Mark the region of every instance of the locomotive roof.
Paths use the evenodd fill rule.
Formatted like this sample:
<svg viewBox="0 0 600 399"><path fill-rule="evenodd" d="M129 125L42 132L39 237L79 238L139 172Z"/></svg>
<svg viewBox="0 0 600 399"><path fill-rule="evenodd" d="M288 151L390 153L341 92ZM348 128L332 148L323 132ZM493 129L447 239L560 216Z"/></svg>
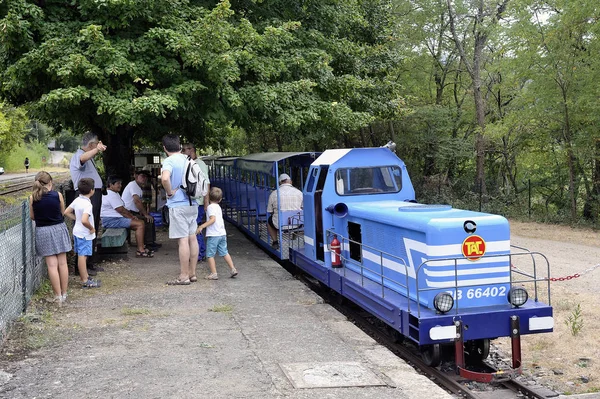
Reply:
<svg viewBox="0 0 600 399"><path fill-rule="evenodd" d="M236 163L236 167L245 170L264 172L274 174L275 172L274 164L280 161L289 159L291 163L295 163L301 166L309 166L320 153L316 152L264 152L251 154L237 158Z"/></svg>
<svg viewBox="0 0 600 399"><path fill-rule="evenodd" d="M335 149L333 149L324 151L315 161L312 165L330 165L337 164L338 167L361 166L373 166L380 165L383 163L403 163L394 153L387 148L383 147L374 147L372 148Z"/></svg>

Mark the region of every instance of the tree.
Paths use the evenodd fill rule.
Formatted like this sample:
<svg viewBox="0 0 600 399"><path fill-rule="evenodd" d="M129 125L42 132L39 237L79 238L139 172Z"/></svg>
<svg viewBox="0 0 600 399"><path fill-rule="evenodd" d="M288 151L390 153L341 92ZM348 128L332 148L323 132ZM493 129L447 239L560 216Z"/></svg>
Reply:
<svg viewBox="0 0 600 399"><path fill-rule="evenodd" d="M505 12L509 0L493 1L477 0L472 3L468 2L457 2L460 7L458 14L451 0L447 0L451 33L462 62L471 77L477 128L475 141L476 161L476 185L482 194L486 192L484 165L486 146L485 140L486 114L486 103L483 91L482 70L486 61L485 56L486 44L498 22ZM472 40L472 54L467 52L465 37ZM467 31L473 32L473 37L458 33ZM473 8L468 10L471 3ZM463 16L459 21L459 15ZM458 27L462 28L460 32Z"/></svg>
<svg viewBox="0 0 600 399"><path fill-rule="evenodd" d="M14 147L20 143L25 135L26 127L28 120L25 112L21 109L9 106L3 103L0 103L0 153L9 151Z"/></svg>
<svg viewBox="0 0 600 399"><path fill-rule="evenodd" d="M177 133L206 147L218 148L226 143L226 138L218 135L229 126L246 131L249 143L258 142L263 150L273 149L269 143L276 141L276 149L319 147L335 144L339 137L378 118L391 118L397 114L401 103L398 84L387 78L386 69L394 60L387 32L389 21L383 17L388 3L380 0L339 2L272 2L268 4L251 1L234 2L233 7L228 1L140 0L101 2L89 0L58 2L10 0L0 6L0 66L0 94L12 103L26 105L31 115L58 130L65 128L77 132L90 129L110 146L103 158L110 172L128 176L133 141L157 142L167 131Z"/></svg>
<svg viewBox="0 0 600 399"><path fill-rule="evenodd" d="M568 187L568 200L558 206L567 206L572 220L576 220L579 212L578 199L580 195L580 186L583 185L586 195L586 206L589 218L598 212L598 195L600 187L596 163L600 157L597 143L600 137L597 131L599 113L597 84L600 65L596 56L598 48L598 8L596 4L578 0L566 2L559 1L545 2L533 2L526 7L515 6L515 19L509 37L513 38L514 60L512 65L522 81L527 82L521 96L512 111L518 119L534 124L543 146L551 148L558 155L557 163L549 168L554 171L554 184L559 187Z"/></svg>

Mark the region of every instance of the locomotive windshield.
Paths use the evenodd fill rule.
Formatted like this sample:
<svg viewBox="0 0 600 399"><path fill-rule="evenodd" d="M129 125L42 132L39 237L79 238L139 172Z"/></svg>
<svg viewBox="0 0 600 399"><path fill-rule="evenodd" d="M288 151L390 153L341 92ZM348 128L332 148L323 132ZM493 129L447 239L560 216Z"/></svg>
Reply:
<svg viewBox="0 0 600 399"><path fill-rule="evenodd" d="M400 191L402 187L401 169L397 166L391 166L366 167L354 168L342 168L337 170L335 175L336 183L336 191L338 195L350 195L378 193L396 193Z"/></svg>

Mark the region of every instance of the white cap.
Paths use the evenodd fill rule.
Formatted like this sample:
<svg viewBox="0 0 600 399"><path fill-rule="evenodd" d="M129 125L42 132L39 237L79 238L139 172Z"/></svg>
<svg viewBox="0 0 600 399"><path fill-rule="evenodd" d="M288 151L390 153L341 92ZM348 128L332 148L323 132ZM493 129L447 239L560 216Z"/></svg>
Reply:
<svg viewBox="0 0 600 399"><path fill-rule="evenodd" d="M279 182L281 182L287 180L291 180L291 178L288 174L284 173L279 176Z"/></svg>

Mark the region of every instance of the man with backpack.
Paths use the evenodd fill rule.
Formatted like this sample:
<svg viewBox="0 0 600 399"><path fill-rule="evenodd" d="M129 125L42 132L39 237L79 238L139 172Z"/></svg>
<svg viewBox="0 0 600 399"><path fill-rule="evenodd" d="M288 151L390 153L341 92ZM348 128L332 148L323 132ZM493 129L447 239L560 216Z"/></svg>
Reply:
<svg viewBox="0 0 600 399"><path fill-rule="evenodd" d="M190 143L186 143L182 145L183 149L182 152L196 162L206 177L208 190L210 190L210 182L208 179L208 166L204 162L204 161L197 156L194 144ZM209 197L207 194L196 199L198 206L198 210L197 225L203 224L206 211L209 204ZM199 248L198 262L205 259L206 247L202 232L196 235Z"/></svg>
<svg viewBox="0 0 600 399"><path fill-rule="evenodd" d="M167 282L168 285L188 285L192 282L197 281L196 272L198 257L198 243L196 239L196 235L198 208L197 204L182 186L188 165L188 159L181 151L180 142L178 136L170 134L162 138L163 147L168 156L163 163L161 174L161 182L167 197L167 206L169 210L169 238L178 240L178 249L180 265L180 273L176 279Z"/></svg>

